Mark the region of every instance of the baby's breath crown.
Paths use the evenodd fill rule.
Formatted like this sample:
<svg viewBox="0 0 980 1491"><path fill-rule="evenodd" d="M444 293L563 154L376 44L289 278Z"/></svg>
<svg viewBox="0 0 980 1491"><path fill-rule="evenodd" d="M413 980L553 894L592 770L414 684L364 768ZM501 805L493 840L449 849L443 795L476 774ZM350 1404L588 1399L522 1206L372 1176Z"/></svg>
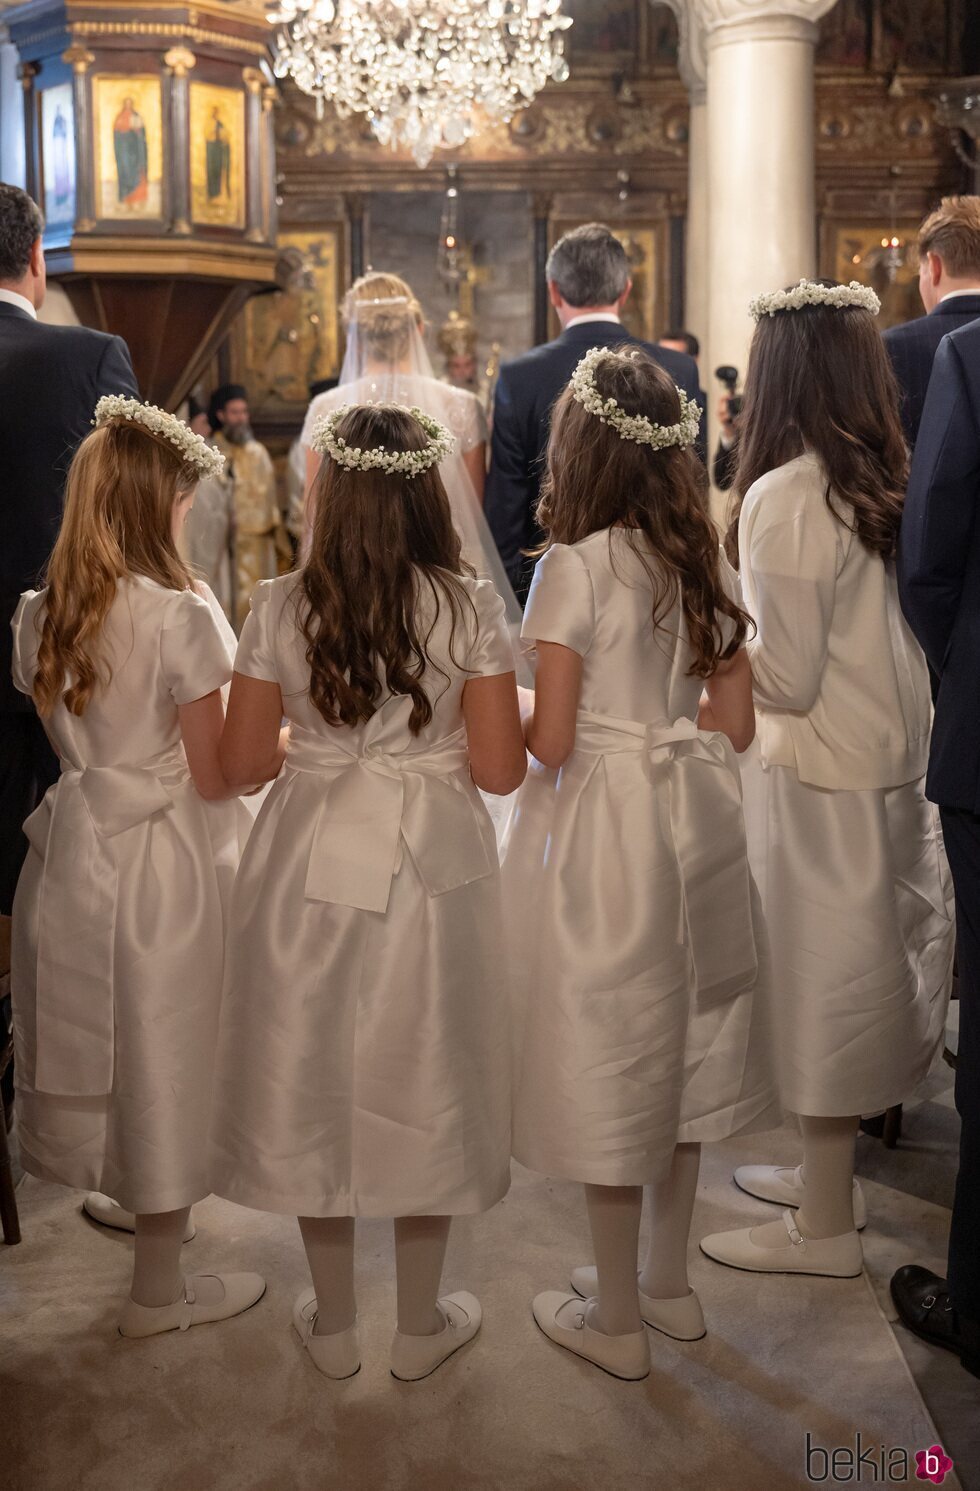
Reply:
<svg viewBox="0 0 980 1491"><path fill-rule="evenodd" d="M220 476L225 464L224 456L175 416L153 405L120 395L102 397L96 406L93 424L97 429L122 420L142 425L147 430L171 443L178 451L185 462L195 468L202 478Z"/></svg>
<svg viewBox="0 0 980 1491"><path fill-rule="evenodd" d="M757 321L780 312L799 310L809 306L826 306L837 309L846 308L859 308L867 310L874 316L880 311L880 300L872 288L853 280L846 285L825 285L802 278L798 284L790 289L763 294L755 298L749 305L750 315Z"/></svg>
<svg viewBox="0 0 980 1491"><path fill-rule="evenodd" d="M312 450L327 456L347 470L375 470L414 478L447 458L455 448L455 439L447 428L416 406L407 409L402 406L393 406L414 417L427 435L426 447L417 451L389 451L383 446L364 449L352 447L337 431L339 424L356 405L343 405L316 422L312 436Z"/></svg>
<svg viewBox="0 0 980 1491"><path fill-rule="evenodd" d="M642 415L628 415L613 398L606 398L597 389L594 380L595 371L604 360L615 360L617 355L612 349L599 347L588 352L577 365L570 381L572 397L588 412L615 430L620 438L639 444L646 444L657 450L675 446L684 447L693 444L697 436L700 420L700 409L678 388L681 411L680 422L669 426L661 425ZM627 355L634 358L639 354L634 350Z"/></svg>

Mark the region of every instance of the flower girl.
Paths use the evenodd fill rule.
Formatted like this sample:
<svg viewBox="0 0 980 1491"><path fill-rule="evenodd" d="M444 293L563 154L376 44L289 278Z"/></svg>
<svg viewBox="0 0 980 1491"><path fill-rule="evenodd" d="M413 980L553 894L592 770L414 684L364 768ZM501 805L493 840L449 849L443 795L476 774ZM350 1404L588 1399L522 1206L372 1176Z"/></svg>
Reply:
<svg viewBox="0 0 980 1491"><path fill-rule="evenodd" d="M69 472L63 525L49 564L45 589L24 595L14 620L13 672L17 687L34 699L63 772L25 828L31 844L14 903L12 983L21 1152L26 1170L43 1179L105 1192L136 1215L133 1283L119 1323L123 1335L142 1336L233 1316L260 1299L265 1282L255 1273L182 1277L178 1260L192 1203L208 1194L206 1142L223 964L223 910L237 865L241 808L221 773L218 752L223 713L220 689L231 677L230 657L208 594L200 594L178 554L177 539L200 479L219 470L222 458L174 417L133 399L101 399L93 433L81 444Z"/></svg>
<svg viewBox="0 0 980 1491"><path fill-rule="evenodd" d="M536 567L523 632L538 645L536 691L526 739L535 763L521 791L504 865L505 906L518 992L514 1155L532 1169L584 1183L597 1267L574 1269L571 1293L545 1292L533 1301L534 1319L550 1339L624 1379L644 1378L651 1367L643 1321L680 1340L704 1335L704 1316L686 1275L688 1238L702 1143L772 1121L767 1055L760 1022L758 921L747 863L735 752L749 746L754 728L749 670L743 646L748 623L707 513L692 451L699 415L660 368L639 351L600 349L585 356L555 408L539 519L551 543ZM645 1264L637 1276L638 1237L644 1185L651 1191L652 1233Z"/></svg>
<svg viewBox="0 0 980 1491"><path fill-rule="evenodd" d="M702 1239L707 1256L741 1270L849 1276L861 1273L865 1202L853 1174L858 1118L904 1101L928 1070L944 1034L954 940L951 889L935 811L922 790L932 721L927 664L900 612L895 565L907 463L896 383L874 319L880 302L868 286L807 281L759 298L751 308L758 322L751 349L736 487L740 508L734 526L744 595L759 628L749 647L760 736L743 774L750 849L770 932L773 967L773 1032L781 1101L801 1121L803 1166L739 1166L734 1179L743 1190L782 1208L782 1219Z"/></svg>
<svg viewBox="0 0 980 1491"><path fill-rule="evenodd" d="M382 404L333 410L313 436L323 459L313 490L315 520L309 556L301 572L258 586L238 650L221 758L230 779L244 783L280 770L280 717L290 719L283 771L256 822L236 885L216 1088L213 1186L221 1196L262 1210L297 1214L313 1282L294 1305L293 1323L318 1369L331 1378L350 1377L360 1366L353 1273L355 1217L394 1217L398 1311L390 1368L402 1380L424 1378L480 1329L480 1303L468 1292L437 1298L451 1216L490 1208L508 1189L510 1148L508 1011L494 833L477 788L504 795L519 786L527 769L504 606L491 585L466 573L438 465L453 443L447 430L420 411Z"/></svg>

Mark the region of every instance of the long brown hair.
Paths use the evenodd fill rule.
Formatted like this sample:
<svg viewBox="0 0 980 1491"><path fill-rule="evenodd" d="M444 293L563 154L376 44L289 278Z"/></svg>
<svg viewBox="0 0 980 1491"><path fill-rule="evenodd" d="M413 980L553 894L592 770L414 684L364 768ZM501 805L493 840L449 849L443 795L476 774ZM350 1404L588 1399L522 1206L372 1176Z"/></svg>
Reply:
<svg viewBox="0 0 980 1491"><path fill-rule="evenodd" d="M653 619L656 626L679 597L693 655L689 674L709 678L721 660L732 656L745 639L749 617L727 594L722 583L719 537L708 512L703 474L693 450L674 446L660 450L621 438L613 428L585 410L567 387L555 406L537 517L550 542L574 544L602 529L620 527L649 577L653 590ZM598 363L593 380L601 396L614 399L628 415L642 415L666 427L680 422L681 409L678 391L669 375L647 355L622 347ZM723 617L734 623L734 635L725 646L720 629Z"/></svg>
<svg viewBox="0 0 980 1491"><path fill-rule="evenodd" d="M46 570L46 597L33 694L40 715L49 715L64 693L64 704L73 715L82 715L97 686L109 683L110 669L98 656L103 626L116 595L118 580L131 576L144 576L173 591L192 587L192 575L177 550L173 534L173 511L177 498L195 489L200 474L183 460L174 446L136 423L120 420L93 431L78 448L69 470L62 526Z"/></svg>
<svg viewBox="0 0 980 1491"><path fill-rule="evenodd" d="M899 389L871 312L859 307L809 306L761 318L751 345L740 427L733 513L727 541L728 556L737 564L737 524L745 494L756 480L808 450L817 456L827 477L827 504L840 522L847 522L834 501L847 502L853 510L853 530L868 551L889 560L896 552L907 474L907 452L899 416ZM831 287L836 281L820 280Z"/></svg>
<svg viewBox="0 0 980 1491"><path fill-rule="evenodd" d="M411 697L410 730L416 734L432 719L432 705L422 678L429 667L449 677L427 650L444 601L452 617L451 654L461 616L472 603L459 577L473 572L464 564L445 489L436 466L414 477L374 470L347 469L324 456L310 496L315 517L310 551L297 592L300 625L307 644L311 701L328 725L353 727L372 718L383 692ZM338 424L337 433L350 448L416 451L425 448L427 435L415 417L396 405L353 407ZM434 604L432 618L424 631L419 612L424 585Z"/></svg>

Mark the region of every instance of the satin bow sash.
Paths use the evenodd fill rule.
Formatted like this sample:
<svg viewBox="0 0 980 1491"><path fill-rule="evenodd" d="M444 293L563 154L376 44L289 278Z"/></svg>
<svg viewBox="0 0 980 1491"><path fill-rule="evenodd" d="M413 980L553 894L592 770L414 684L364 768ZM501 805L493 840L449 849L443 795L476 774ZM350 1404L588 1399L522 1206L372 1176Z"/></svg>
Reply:
<svg viewBox="0 0 980 1491"><path fill-rule="evenodd" d="M140 766L76 767L62 763L62 776L24 827L29 839L45 860L40 895L36 983L37 1054L34 1084L38 1091L69 1097L103 1096L112 1090L114 1063L114 943L119 872L113 840L172 806L171 789L190 779L183 747L179 744Z"/></svg>
<svg viewBox="0 0 980 1491"><path fill-rule="evenodd" d="M699 1006L706 1007L723 1002L755 984L758 970L740 779L733 749L724 734L700 732L694 721L684 717L673 723L652 725L580 711L577 718L575 752L599 758L626 752L641 754L650 782L666 796L672 840L683 894L687 940L693 964Z"/></svg>
<svg viewBox="0 0 980 1491"><path fill-rule="evenodd" d="M387 753L382 739L372 739L369 725L360 755L329 738L292 725L286 765L322 781L323 800L317 814L305 887L306 898L369 911L385 912L404 841L429 895L433 897L491 874L495 865L488 851L481 806L470 789L465 731L461 730L423 751Z"/></svg>

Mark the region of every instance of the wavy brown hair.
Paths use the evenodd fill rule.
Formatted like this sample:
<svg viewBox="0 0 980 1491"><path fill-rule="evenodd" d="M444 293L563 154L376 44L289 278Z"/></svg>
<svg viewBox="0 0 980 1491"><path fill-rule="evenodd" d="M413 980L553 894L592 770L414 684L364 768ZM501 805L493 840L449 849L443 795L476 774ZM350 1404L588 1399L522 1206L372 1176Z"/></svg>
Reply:
<svg viewBox="0 0 980 1491"><path fill-rule="evenodd" d="M413 477L379 471L348 470L325 455L312 488L311 503L315 516L310 551L297 592L300 625L307 644L311 701L328 725L352 727L371 719L384 692L411 697L410 730L416 734L432 720L432 704L422 680L432 668L449 678L427 649L444 603L452 616L450 655L463 614L476 614L460 577L473 572L461 559L461 542L453 524L449 501L437 467ZM350 448L416 451L425 448L428 436L416 418L399 406L378 404L352 408L336 427ZM424 623L422 600L433 601L431 619Z"/></svg>
<svg viewBox="0 0 980 1491"><path fill-rule="evenodd" d="M737 565L737 530L743 497L756 480L808 450L818 456L827 478L826 501L833 514L853 531L868 551L886 560L895 556L905 491L908 457L899 416L899 389L872 313L860 307L810 306L761 318L751 345L739 431L734 507L726 545L730 559ZM848 503L854 513L851 524L834 502ZM833 286L838 282L821 279L822 285Z"/></svg>
<svg viewBox="0 0 980 1491"><path fill-rule="evenodd" d="M653 621L656 626L679 598L693 656L689 674L707 678L743 644L750 622L748 615L727 595L722 580L719 537L708 511L704 470L691 448L670 447L660 450L619 437L614 429L583 409L567 387L555 405L537 519L550 541L574 544L602 529L620 527L649 578L653 591ZM624 346L597 364L593 382L603 398L612 398L628 415L643 415L663 426L675 425L681 418L680 394L669 375L647 355ZM726 646L720 630L723 618L734 623L734 634Z"/></svg>
<svg viewBox="0 0 980 1491"><path fill-rule="evenodd" d="M119 420L93 431L78 448L69 470L62 526L47 567L45 607L33 694L40 715L48 715L62 698L70 713L81 716L97 687L109 683L110 669L99 657L101 634L121 579L142 575L173 591L192 587L192 574L178 553L173 534L173 511L177 499L197 487L199 472L183 460L174 446L136 423Z"/></svg>

